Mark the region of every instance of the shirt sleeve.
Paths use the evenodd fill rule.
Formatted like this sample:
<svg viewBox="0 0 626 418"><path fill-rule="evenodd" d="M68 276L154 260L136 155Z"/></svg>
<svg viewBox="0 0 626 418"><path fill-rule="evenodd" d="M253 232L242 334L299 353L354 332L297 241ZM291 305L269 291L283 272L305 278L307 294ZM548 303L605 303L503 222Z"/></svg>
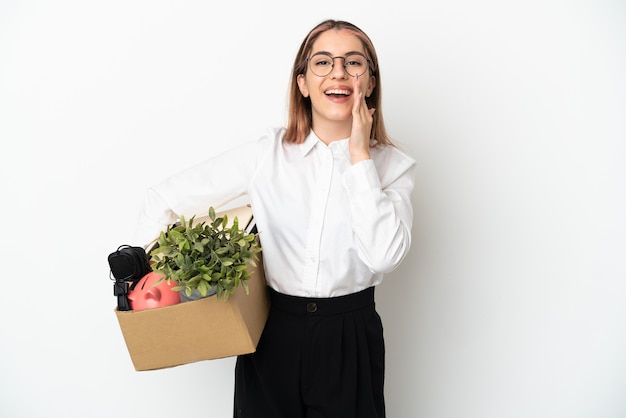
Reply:
<svg viewBox="0 0 626 418"><path fill-rule="evenodd" d="M344 174L344 185L349 195L352 226L359 256L372 272L379 274L388 273L397 267L407 254L411 244L411 233L413 213L411 199L416 173L416 161L394 149L377 162L372 159L359 162L350 167Z"/></svg>
<svg viewBox="0 0 626 418"><path fill-rule="evenodd" d="M159 236L160 232L179 219L182 214L188 218L194 215L202 216L207 215L210 206L218 208L247 193L249 184L253 175L262 145L263 140L246 143L184 170L149 188L146 192L140 211L133 240L135 245L146 246Z"/></svg>

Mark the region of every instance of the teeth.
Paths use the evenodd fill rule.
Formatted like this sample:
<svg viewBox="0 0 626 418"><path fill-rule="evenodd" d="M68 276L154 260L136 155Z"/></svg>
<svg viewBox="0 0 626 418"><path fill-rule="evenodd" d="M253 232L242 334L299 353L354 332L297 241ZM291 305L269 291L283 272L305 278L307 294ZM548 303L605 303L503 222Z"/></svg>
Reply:
<svg viewBox="0 0 626 418"><path fill-rule="evenodd" d="M341 95L348 95L351 93L347 90L337 89L330 89L326 91L325 94L330 95L330 94Z"/></svg>

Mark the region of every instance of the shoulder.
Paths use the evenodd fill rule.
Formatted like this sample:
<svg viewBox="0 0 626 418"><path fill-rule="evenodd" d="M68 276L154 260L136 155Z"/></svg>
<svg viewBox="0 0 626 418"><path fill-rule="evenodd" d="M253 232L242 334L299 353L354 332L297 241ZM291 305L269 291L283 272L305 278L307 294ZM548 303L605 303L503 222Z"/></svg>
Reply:
<svg viewBox="0 0 626 418"><path fill-rule="evenodd" d="M285 129L280 127L270 127L261 132L259 136L254 139L250 139L242 143L235 148L235 152L239 152L244 155L255 154L257 157L271 151L282 144L282 138L284 137Z"/></svg>
<svg viewBox="0 0 626 418"><path fill-rule="evenodd" d="M386 187L399 181L407 181L411 183L414 182L416 174L416 161L404 151L392 145L379 145L373 145L370 149L370 155L380 179L382 186Z"/></svg>
<svg viewBox="0 0 626 418"><path fill-rule="evenodd" d="M252 145L256 147L257 151L274 149L278 147L282 146L284 134L285 134L285 128L281 127L269 127L255 140L247 144L248 146Z"/></svg>
<svg viewBox="0 0 626 418"><path fill-rule="evenodd" d="M375 144L370 149L370 154L378 169L384 169L384 171L394 168L400 171L405 171L414 166L416 163L415 159L396 146Z"/></svg>
<svg viewBox="0 0 626 418"><path fill-rule="evenodd" d="M265 131L260 140L272 143L282 143L285 133L286 129L283 127L268 127Z"/></svg>

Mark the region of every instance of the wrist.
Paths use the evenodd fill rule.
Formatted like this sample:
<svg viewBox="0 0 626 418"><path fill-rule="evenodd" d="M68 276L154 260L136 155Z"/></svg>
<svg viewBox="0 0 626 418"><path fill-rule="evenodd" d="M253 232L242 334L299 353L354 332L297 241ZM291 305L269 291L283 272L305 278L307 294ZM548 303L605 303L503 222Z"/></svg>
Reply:
<svg viewBox="0 0 626 418"><path fill-rule="evenodd" d="M364 151L366 152L360 151L362 152L351 152L350 155L351 160L352 164L355 164L362 161L370 159L370 156L369 151Z"/></svg>

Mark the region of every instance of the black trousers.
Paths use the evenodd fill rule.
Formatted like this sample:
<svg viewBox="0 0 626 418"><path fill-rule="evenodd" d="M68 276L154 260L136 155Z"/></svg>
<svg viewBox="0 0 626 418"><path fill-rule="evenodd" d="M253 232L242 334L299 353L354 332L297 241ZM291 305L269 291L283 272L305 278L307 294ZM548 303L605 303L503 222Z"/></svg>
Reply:
<svg viewBox="0 0 626 418"><path fill-rule="evenodd" d="M374 305L374 287L358 293L334 298L302 298L280 294L269 288L271 305L269 317L255 353L238 357L235 372L234 418L385 418L384 389L385 352L382 323Z"/></svg>

